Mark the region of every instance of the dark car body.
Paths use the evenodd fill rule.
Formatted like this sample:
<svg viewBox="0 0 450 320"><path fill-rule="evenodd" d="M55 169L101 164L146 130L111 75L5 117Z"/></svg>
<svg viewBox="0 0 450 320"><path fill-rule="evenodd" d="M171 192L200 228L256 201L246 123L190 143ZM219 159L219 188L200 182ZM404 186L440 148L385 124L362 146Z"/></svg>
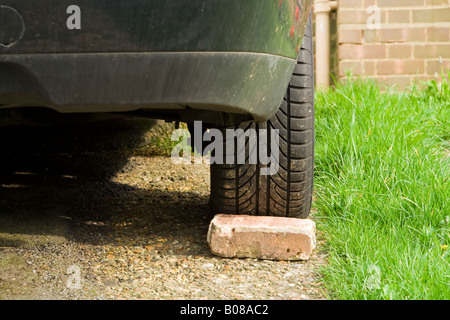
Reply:
<svg viewBox="0 0 450 320"><path fill-rule="evenodd" d="M247 120L265 121L277 111L290 80L311 8L311 0L79 0L75 1L57 0L0 0L0 112L31 115L38 110L53 110L40 117L52 114L109 113L133 113L151 117L189 122L199 120L216 125L228 125ZM76 18L78 26L70 26ZM78 9L73 11L74 2Z"/></svg>

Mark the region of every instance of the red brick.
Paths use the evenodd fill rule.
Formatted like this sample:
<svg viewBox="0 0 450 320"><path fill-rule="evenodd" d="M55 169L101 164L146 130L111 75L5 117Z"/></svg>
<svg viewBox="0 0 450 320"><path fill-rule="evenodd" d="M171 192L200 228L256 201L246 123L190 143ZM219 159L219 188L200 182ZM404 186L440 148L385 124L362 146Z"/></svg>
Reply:
<svg viewBox="0 0 450 320"><path fill-rule="evenodd" d="M436 48L434 45L430 45L424 44L426 45L415 45L414 48L414 57L417 58L436 58Z"/></svg>
<svg viewBox="0 0 450 320"><path fill-rule="evenodd" d="M425 71L425 64L423 60L386 60L382 61L379 61L377 67L378 74L382 75L407 74L423 74Z"/></svg>
<svg viewBox="0 0 450 320"><path fill-rule="evenodd" d="M407 40L410 41L425 41L426 35L426 33L425 28L411 28L409 29L408 30L408 36Z"/></svg>
<svg viewBox="0 0 450 320"><path fill-rule="evenodd" d="M382 91L384 89L383 86L391 87L395 85L396 89L403 90L405 89L412 84L412 77L408 75L395 75L393 76L379 76L369 77L369 79L372 79L376 81L380 84Z"/></svg>
<svg viewBox="0 0 450 320"><path fill-rule="evenodd" d="M396 42L419 41L425 41L426 33L424 28L392 28L390 29L384 28L379 30L378 39L381 42L386 42L391 43Z"/></svg>
<svg viewBox="0 0 450 320"><path fill-rule="evenodd" d="M403 44L394 44L387 46L387 57L397 59L402 58L412 58L413 49L411 45Z"/></svg>
<svg viewBox="0 0 450 320"><path fill-rule="evenodd" d="M439 61L439 59L434 59L436 60L428 60L426 63L426 73L429 75L434 75L435 73L440 74L442 72L447 75L447 72L450 68L450 60L443 60Z"/></svg>
<svg viewBox="0 0 450 320"><path fill-rule="evenodd" d="M339 43L346 43L361 44L362 42L362 30L358 29L341 29L343 28L339 29L338 35Z"/></svg>
<svg viewBox="0 0 450 320"><path fill-rule="evenodd" d="M448 4L448 0L426 0L425 4L428 5L444 5Z"/></svg>
<svg viewBox="0 0 450 320"><path fill-rule="evenodd" d="M409 10L391 10L387 12L388 16L388 23L410 23L411 19L410 16L411 16L410 12L412 12Z"/></svg>
<svg viewBox="0 0 450 320"><path fill-rule="evenodd" d="M338 24L367 24L369 18L374 14L367 12L367 9L339 9L338 12ZM386 12L380 8L381 9L380 14L380 23L385 23L386 21Z"/></svg>
<svg viewBox="0 0 450 320"><path fill-rule="evenodd" d="M415 6L421 6L424 4L424 0L378 0L378 5L381 7L402 7L408 6L406 7Z"/></svg>
<svg viewBox="0 0 450 320"><path fill-rule="evenodd" d="M386 58L386 46L382 44L376 44L372 45L365 45L363 46L364 50L363 58L366 59L379 59Z"/></svg>
<svg viewBox="0 0 450 320"><path fill-rule="evenodd" d="M450 44L446 43L448 44L434 44L416 45L414 48L414 57L417 58L439 58L437 57L446 58L450 58Z"/></svg>
<svg viewBox="0 0 450 320"><path fill-rule="evenodd" d="M339 0L339 4L338 4L340 8L361 8L363 3L363 0Z"/></svg>
<svg viewBox="0 0 450 320"><path fill-rule="evenodd" d="M356 61L341 61L339 64L339 72L340 76L345 76L348 71L349 71L354 75L362 75L362 62L358 60Z"/></svg>
<svg viewBox="0 0 450 320"><path fill-rule="evenodd" d="M445 43L447 44L437 44L436 47L436 57L446 58L450 58L450 43Z"/></svg>
<svg viewBox="0 0 450 320"><path fill-rule="evenodd" d="M339 46L339 60L365 59L384 59L386 56L386 46L382 44L366 44L362 45L343 45Z"/></svg>
<svg viewBox="0 0 450 320"><path fill-rule="evenodd" d="M384 29L379 31L379 36L378 38L380 42L403 42L407 41L408 35L407 37L408 31L408 29L404 28L402 29Z"/></svg>
<svg viewBox="0 0 450 320"><path fill-rule="evenodd" d="M363 46L361 45L343 45L339 46L338 51L339 59L342 60L346 59L350 60L355 59L363 59L363 53L364 55Z"/></svg>
<svg viewBox="0 0 450 320"><path fill-rule="evenodd" d="M262 216L234 215L217 214L213 219L210 224L207 237L207 241L213 254L224 257L253 258L260 259L283 260L308 260L315 247L316 242L315 237L315 224L312 220L291 218Z"/></svg>
<svg viewBox="0 0 450 320"><path fill-rule="evenodd" d="M363 38L365 43L373 43L377 42L378 36L378 30L374 29L364 29L363 32Z"/></svg>
<svg viewBox="0 0 450 320"><path fill-rule="evenodd" d="M340 9L338 13L338 24L351 24L364 23L366 22L368 17L366 11L364 10L342 10Z"/></svg>
<svg viewBox="0 0 450 320"><path fill-rule="evenodd" d="M427 29L427 40L429 41L442 42L449 42L450 40L450 27L446 26L448 27L431 27Z"/></svg>
<svg viewBox="0 0 450 320"><path fill-rule="evenodd" d="M364 61L364 74L367 75L375 75L376 73L376 68L377 62L372 60L367 60L369 61Z"/></svg>
<svg viewBox="0 0 450 320"><path fill-rule="evenodd" d="M432 8L419 9L415 10L412 11L412 22L415 23L422 23L445 22L450 22L450 7L442 8L434 8L430 7Z"/></svg>

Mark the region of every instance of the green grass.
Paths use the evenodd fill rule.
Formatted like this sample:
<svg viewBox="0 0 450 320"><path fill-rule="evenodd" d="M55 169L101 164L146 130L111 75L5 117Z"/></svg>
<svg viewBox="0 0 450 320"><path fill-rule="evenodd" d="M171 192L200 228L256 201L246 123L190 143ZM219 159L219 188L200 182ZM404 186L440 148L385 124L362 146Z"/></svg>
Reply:
<svg viewBox="0 0 450 320"><path fill-rule="evenodd" d="M450 90L447 80L440 86L435 82L429 82L422 90L415 87L403 93L392 90L382 92L375 83L356 79L325 92L318 92L316 98L315 203L319 225L327 239L328 264L321 270L324 282L332 299L450 299L450 143Z"/></svg>
<svg viewBox="0 0 450 320"><path fill-rule="evenodd" d="M156 155L163 156L170 156L172 151L175 146L181 142L186 143L188 141L181 141L181 137L178 141L172 141L172 136L173 132L177 129L174 122L170 122L158 121L155 125L148 129L146 132L148 143L134 151L134 155L145 156L152 156ZM187 124L181 122L179 128L187 130Z"/></svg>

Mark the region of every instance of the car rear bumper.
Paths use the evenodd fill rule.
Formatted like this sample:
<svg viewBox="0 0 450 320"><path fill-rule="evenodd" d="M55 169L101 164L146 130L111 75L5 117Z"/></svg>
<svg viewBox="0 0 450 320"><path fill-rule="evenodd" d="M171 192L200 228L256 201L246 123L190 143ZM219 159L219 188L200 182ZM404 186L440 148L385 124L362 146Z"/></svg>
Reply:
<svg viewBox="0 0 450 320"><path fill-rule="evenodd" d="M288 85L296 60L280 56L261 53L215 52L172 52L170 53L92 53L70 54L35 54L31 55L13 54L0 56L0 104L5 108L17 106L37 106L48 107L62 113L93 112L121 112L145 109L194 109L246 114L258 121L265 120L275 113Z"/></svg>

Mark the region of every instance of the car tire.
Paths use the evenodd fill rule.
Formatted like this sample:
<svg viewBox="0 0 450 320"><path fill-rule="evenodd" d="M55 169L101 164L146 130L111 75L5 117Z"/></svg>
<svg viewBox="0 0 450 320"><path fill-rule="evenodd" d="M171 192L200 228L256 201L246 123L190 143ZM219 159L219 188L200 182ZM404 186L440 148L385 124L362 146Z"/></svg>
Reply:
<svg viewBox="0 0 450 320"><path fill-rule="evenodd" d="M267 136L270 140L270 130L279 129L279 169L274 175L261 175L261 166L258 153L258 164L249 164L248 150L255 151L260 143L249 145L248 138L244 150L234 150L234 164L211 164L211 184L210 209L213 214L241 214L306 218L310 213L313 185L314 157L314 83L312 27L310 16L296 64L287 91L278 111L269 121L243 124L234 128L240 128L244 130L251 128L258 130L267 129ZM238 165L237 155L246 150L246 162ZM270 149L270 141L266 142Z"/></svg>

